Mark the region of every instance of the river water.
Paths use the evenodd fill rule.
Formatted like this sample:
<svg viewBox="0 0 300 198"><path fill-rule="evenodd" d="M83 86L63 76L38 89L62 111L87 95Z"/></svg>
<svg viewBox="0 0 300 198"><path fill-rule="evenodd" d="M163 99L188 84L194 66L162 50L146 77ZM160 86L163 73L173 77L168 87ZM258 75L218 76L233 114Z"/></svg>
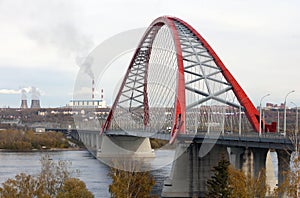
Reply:
<svg viewBox="0 0 300 198"><path fill-rule="evenodd" d="M94 194L96 198L107 197L111 197L108 191L108 187L111 182L111 178L107 175L110 168L93 157L88 151L57 151L55 152L50 152L48 153L53 160L57 162L59 160L66 160L72 162L71 168L74 172L77 170L80 172L73 175L79 178L86 183L88 189ZM0 183L4 182L9 178L14 178L15 175L23 172L24 173L34 175L39 174L41 166L40 160L42 156L46 154L45 152L0 152ZM150 172L154 176L156 183L153 189L154 194L160 195L164 180L169 176L171 168L171 164L163 163L166 165L161 168L161 162L154 160L152 164L152 169L157 169ZM172 159L174 155L174 151L170 150L156 150L156 156L160 156Z"/></svg>
<svg viewBox="0 0 300 198"><path fill-rule="evenodd" d="M97 160L87 151L57 151L55 152L0 152L0 184L4 182L9 178L14 178L15 175L23 172L27 174L35 175L39 173L41 168L40 158L47 153L56 162L59 160L64 160L72 162L71 171L79 171L72 176L77 177L86 183L88 189L94 194L96 198L106 197L110 197L108 190L111 180L108 175L109 167ZM156 158L150 162L152 170L151 173L153 175L156 182L152 192L156 195L160 195L163 185L164 180L170 175L171 167L171 162L174 156L174 150L159 150L155 151ZM274 167L275 177L277 177L277 157L275 152L271 152L271 160Z"/></svg>

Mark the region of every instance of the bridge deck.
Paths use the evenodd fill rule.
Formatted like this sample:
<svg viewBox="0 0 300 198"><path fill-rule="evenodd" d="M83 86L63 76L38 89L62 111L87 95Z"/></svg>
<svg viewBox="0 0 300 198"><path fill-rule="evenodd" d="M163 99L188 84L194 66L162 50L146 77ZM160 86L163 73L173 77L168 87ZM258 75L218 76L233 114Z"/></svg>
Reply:
<svg viewBox="0 0 300 198"><path fill-rule="evenodd" d="M238 133L227 133L216 135L213 133L208 134L204 132L199 132L196 134L180 134L177 139L180 141L193 141L199 143L214 143L222 145L238 147L249 147L260 148L281 149L285 149L289 150L294 151L294 147L293 143L289 137L285 137L279 134L270 133L266 133L259 136L258 133L252 132L243 133L240 137ZM170 140L170 133L161 132L153 133L149 132L129 131L108 131L105 135L114 135L129 136L142 137L146 137L164 140Z"/></svg>
<svg viewBox="0 0 300 198"><path fill-rule="evenodd" d="M199 132L196 134L180 134L177 139L180 141L192 141L198 143L215 143L221 145L231 146L236 147L248 147L261 148L280 149L284 149L292 151L296 150L295 149L293 143L289 137L285 137L279 134L273 133L265 133L260 136L254 132L247 132L242 134L240 137L238 133L227 133L221 134L217 133L217 134L212 132L209 135L205 132ZM149 132L133 131L115 130L111 130L104 133L109 136L123 136L146 137L164 140L170 140L170 134L166 132L157 132L155 133ZM99 134L99 130L80 130L79 133L92 133ZM61 131L65 129L56 129L56 131ZM65 131L69 131L66 128ZM76 131L75 129L70 131Z"/></svg>

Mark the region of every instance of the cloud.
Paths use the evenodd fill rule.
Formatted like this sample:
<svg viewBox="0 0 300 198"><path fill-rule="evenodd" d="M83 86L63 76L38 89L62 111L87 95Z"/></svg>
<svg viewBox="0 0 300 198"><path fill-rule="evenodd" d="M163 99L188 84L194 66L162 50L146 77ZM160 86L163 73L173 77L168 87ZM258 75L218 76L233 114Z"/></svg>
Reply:
<svg viewBox="0 0 300 198"><path fill-rule="evenodd" d="M39 89L33 86L29 87L24 87L17 90L18 89L0 89L0 94L12 95L17 94L21 94L22 99L26 99L28 97L25 95L30 94L31 94L32 99L38 99L42 93L43 94L45 93L43 92Z"/></svg>
<svg viewBox="0 0 300 198"><path fill-rule="evenodd" d="M21 90L7 89L0 89L0 94L20 94L21 92Z"/></svg>

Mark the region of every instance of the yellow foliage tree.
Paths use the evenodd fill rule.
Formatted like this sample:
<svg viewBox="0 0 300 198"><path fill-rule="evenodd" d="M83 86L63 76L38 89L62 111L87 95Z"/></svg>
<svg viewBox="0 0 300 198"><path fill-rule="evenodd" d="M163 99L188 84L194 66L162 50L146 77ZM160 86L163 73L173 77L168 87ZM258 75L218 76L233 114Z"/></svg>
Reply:
<svg viewBox="0 0 300 198"><path fill-rule="evenodd" d="M78 179L70 178L71 174L69 170L70 162L64 161L60 161L56 163L49 159L49 156L45 155L41 160L42 166L40 174L37 176L28 175L23 173L16 175L14 179L9 179L2 184L2 187L0 187L0 198L35 198L33 197L41 198L53 198L58 196L63 197L82 197L92 198L93 196L86 188L84 183ZM72 195L79 195L77 196L70 196Z"/></svg>
<svg viewBox="0 0 300 198"><path fill-rule="evenodd" d="M118 169L111 167L109 174L109 175L112 179L112 183L109 187L109 193L110 191L112 197L120 198L143 197L150 197L151 190L155 183L153 176L148 171L144 172L138 172L140 166L142 165L137 162L130 162L129 161L130 165L126 167L123 167L124 169L130 167L130 170L126 170L128 171ZM126 165L126 162L122 163Z"/></svg>
<svg viewBox="0 0 300 198"><path fill-rule="evenodd" d="M88 191L84 182L76 178L69 178L65 180L61 190L59 192L56 198L92 198L94 197L92 193L89 191Z"/></svg>
<svg viewBox="0 0 300 198"><path fill-rule="evenodd" d="M232 189L232 192L231 197L234 198L252 198L254 197L263 198L265 197L267 192L269 192L269 188L267 184L266 183L266 176L265 169L262 169L259 173L258 177L256 178L255 178L250 175L245 175L241 170L237 170L235 169L231 166L230 165L228 169L229 175L229 184Z"/></svg>

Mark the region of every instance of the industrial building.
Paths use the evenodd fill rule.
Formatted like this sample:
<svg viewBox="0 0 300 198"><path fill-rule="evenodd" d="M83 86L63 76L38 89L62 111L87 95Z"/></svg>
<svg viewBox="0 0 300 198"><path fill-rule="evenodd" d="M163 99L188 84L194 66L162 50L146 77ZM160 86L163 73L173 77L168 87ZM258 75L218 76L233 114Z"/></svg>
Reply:
<svg viewBox="0 0 300 198"><path fill-rule="evenodd" d="M92 99L88 100L71 100L69 103L68 107L77 108L105 108L107 107L106 104L105 100L101 99L97 100L98 99Z"/></svg>

